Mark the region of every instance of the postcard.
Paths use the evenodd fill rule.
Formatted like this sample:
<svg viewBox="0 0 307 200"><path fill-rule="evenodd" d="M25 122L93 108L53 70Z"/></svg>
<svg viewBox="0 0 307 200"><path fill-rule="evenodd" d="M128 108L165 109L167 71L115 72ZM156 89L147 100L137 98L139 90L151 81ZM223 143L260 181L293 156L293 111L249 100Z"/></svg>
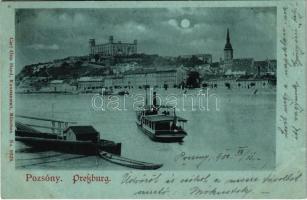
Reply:
<svg viewBox="0 0 307 200"><path fill-rule="evenodd" d="M1 184L3 198L43 198L162 199L287 198L306 198L306 64L305 1L288 1L97 1L60 2L56 1L34 2L1 2L1 39L0 63L1 67Z"/></svg>

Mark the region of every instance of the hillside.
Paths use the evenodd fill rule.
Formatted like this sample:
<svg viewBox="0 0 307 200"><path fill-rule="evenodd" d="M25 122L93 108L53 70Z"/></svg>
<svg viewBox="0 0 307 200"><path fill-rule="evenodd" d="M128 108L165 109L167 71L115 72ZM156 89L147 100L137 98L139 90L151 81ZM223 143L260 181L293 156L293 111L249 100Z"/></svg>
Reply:
<svg viewBox="0 0 307 200"><path fill-rule="evenodd" d="M87 56L73 57L69 57L62 59L58 59L51 62L40 63L28 65L24 67L21 71L16 77L16 86L24 85L33 87L38 89L46 85L53 80L63 80L68 83L75 84L77 79L81 77L88 76L101 76L112 75L121 70L115 71L122 66L136 66L140 68L161 68L176 67L182 65L186 67L193 67L194 65L201 64L201 61L194 58L188 59L169 57L164 57L156 55L137 54L127 57L119 57L107 58L103 60L94 60L89 61Z"/></svg>

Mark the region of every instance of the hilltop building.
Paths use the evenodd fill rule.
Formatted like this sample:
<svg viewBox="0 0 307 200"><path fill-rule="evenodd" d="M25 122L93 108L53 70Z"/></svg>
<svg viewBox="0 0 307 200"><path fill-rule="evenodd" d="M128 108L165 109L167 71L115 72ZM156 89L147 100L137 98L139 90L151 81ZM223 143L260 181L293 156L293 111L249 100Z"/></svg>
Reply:
<svg viewBox="0 0 307 200"><path fill-rule="evenodd" d="M224 49L224 61L227 62L231 62L233 58L233 50L230 40L229 29L227 29L226 43Z"/></svg>
<svg viewBox="0 0 307 200"><path fill-rule="evenodd" d="M277 61L275 60L271 60L267 59L267 60L260 61L256 61L255 60L254 65L257 71L257 75L276 75Z"/></svg>
<svg viewBox="0 0 307 200"><path fill-rule="evenodd" d="M257 71L256 70L254 67L254 59L252 58L241 58L239 59L233 59L227 63L224 64L224 74L226 75L230 75L239 76L249 74L256 74Z"/></svg>
<svg viewBox="0 0 307 200"><path fill-rule="evenodd" d="M43 88L39 91L46 92L54 92L61 93L72 92L76 90L76 87L71 85L68 83L64 82L64 80L52 80L51 82L50 80L48 87Z"/></svg>
<svg viewBox="0 0 307 200"><path fill-rule="evenodd" d="M203 85L205 85L212 88L227 88L231 89L238 88L244 88L248 89L252 88L256 89L257 88L275 88L276 86L276 78L277 77L268 75L256 77L254 76L245 75L238 77L239 78L233 76L229 77L221 77L211 78L205 81Z"/></svg>
<svg viewBox="0 0 307 200"><path fill-rule="evenodd" d="M64 130L65 139L69 141L87 141L98 142L100 139L99 131L98 133L93 126L71 126Z"/></svg>
<svg viewBox="0 0 307 200"><path fill-rule="evenodd" d="M227 29L226 39L226 43L224 49L224 59L220 61L219 66L220 64L221 71L223 75L230 76L235 76L237 77L245 75L253 75L257 76L264 75L276 75L276 60L269 60L269 59L261 61L255 61L254 58L234 58L233 55L234 51L231 43L229 29Z"/></svg>
<svg viewBox="0 0 307 200"><path fill-rule="evenodd" d="M230 36L229 29L227 29L226 39L226 43L224 47L224 58L219 61L221 62L215 62L210 64L210 68L211 74L207 72L202 76L206 78L202 84L207 87L218 88L216 87L237 88L272 88L276 87L276 75L277 61L272 59L268 59L259 61L254 60L254 58L234 58L233 54L234 52L232 45L230 41Z"/></svg>
<svg viewBox="0 0 307 200"><path fill-rule="evenodd" d="M212 55L210 54L193 54L189 55L181 55L180 57L184 59L190 59L194 56L198 59L202 61L203 63L207 64L211 64L212 62Z"/></svg>
<svg viewBox="0 0 307 200"><path fill-rule="evenodd" d="M134 40L133 43L124 43L120 41L116 42L114 42L114 40L113 36L110 36L108 42L103 44L96 44L95 39L90 39L89 42L89 54L90 58L92 58L96 56L103 57L126 56L132 55L137 53L137 40Z"/></svg>

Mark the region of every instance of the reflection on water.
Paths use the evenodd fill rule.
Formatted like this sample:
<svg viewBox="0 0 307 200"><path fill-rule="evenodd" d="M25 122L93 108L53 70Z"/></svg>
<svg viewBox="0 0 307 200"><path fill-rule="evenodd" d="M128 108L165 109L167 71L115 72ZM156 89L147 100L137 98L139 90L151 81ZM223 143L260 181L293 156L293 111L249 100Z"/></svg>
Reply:
<svg viewBox="0 0 307 200"><path fill-rule="evenodd" d="M182 143L158 143L152 141L138 129L135 123L135 113L133 109L133 98L125 98L125 111L97 111L92 108L92 98L94 94L67 95L61 94L16 94L16 113L30 116L49 117L78 122L81 125L92 125L98 130L103 138L122 143L122 155L133 159L164 164L161 170L253 170L273 169L275 165L275 113L276 95L274 90L259 90L255 96L252 90L218 90L209 91L216 94L218 101L218 110L217 112L215 97L208 105L209 111L200 111L195 104L197 96L183 99L182 91L177 90L157 91L163 100L170 94L176 94L178 99L177 104L178 108L182 108L184 102L185 111L179 109L176 114L189 120L185 126L188 135ZM107 162L96 156L85 157L77 155L63 154L56 152L36 152L20 143L16 143L16 167L21 168L81 169L104 169L113 170L125 168ZM199 90L188 90L186 94L197 94ZM194 101L194 107L195 111L192 111L192 101ZM118 96L121 102L125 97Z"/></svg>

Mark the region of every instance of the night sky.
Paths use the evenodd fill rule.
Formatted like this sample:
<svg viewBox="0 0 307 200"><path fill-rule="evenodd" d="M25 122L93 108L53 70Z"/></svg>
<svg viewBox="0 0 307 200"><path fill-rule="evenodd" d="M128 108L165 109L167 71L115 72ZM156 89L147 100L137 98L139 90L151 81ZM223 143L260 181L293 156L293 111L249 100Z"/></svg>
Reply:
<svg viewBox="0 0 307 200"><path fill-rule="evenodd" d="M48 61L69 56L88 55L88 42L89 38L95 38L97 43L105 43L110 35L114 36L114 41L131 42L136 38L138 42L138 52L150 54L157 54L165 56L175 56L191 54L209 53L213 55L213 60L218 61L223 55L227 28L229 28L231 40L235 58L242 58L247 57L262 60L267 58L276 59L276 8L161 8L123 9L21 9L16 12L16 72L20 71L24 65Z"/></svg>

